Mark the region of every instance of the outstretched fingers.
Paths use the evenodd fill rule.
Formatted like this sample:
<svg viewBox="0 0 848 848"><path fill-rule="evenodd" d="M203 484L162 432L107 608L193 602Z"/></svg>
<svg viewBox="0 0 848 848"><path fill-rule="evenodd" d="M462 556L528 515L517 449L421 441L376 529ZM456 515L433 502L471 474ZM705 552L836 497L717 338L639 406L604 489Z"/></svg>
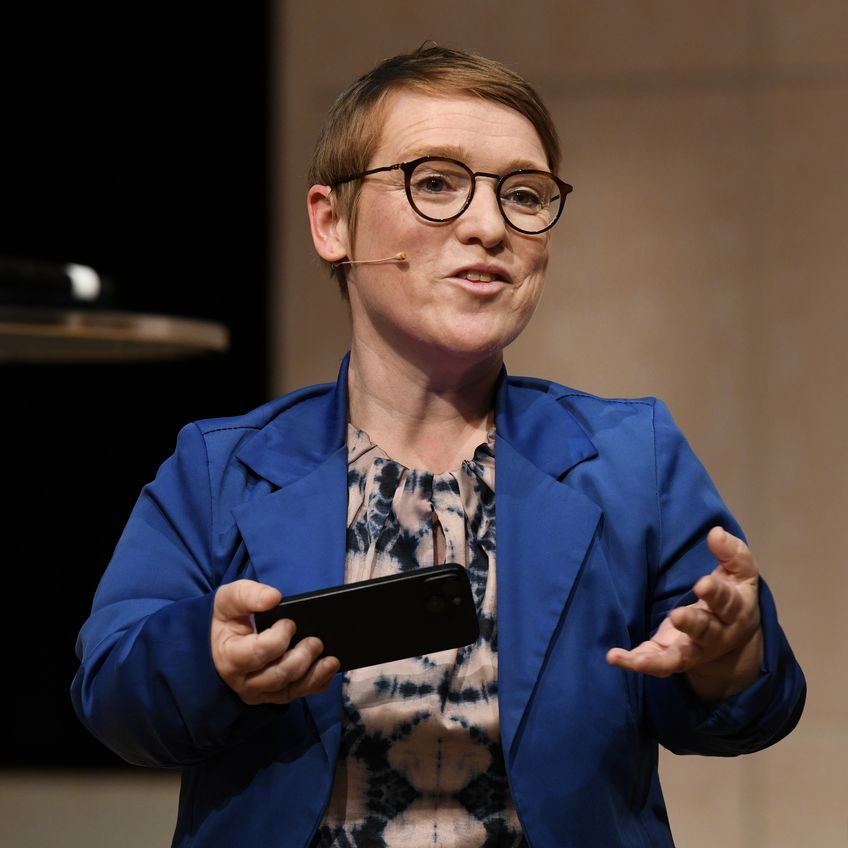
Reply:
<svg viewBox="0 0 848 848"><path fill-rule="evenodd" d="M685 671L701 662L702 649L697 643L678 631L670 620L666 619L652 639L643 642L632 649L612 648L606 653L606 661L610 664L628 671L632 671L658 677L665 677Z"/></svg>

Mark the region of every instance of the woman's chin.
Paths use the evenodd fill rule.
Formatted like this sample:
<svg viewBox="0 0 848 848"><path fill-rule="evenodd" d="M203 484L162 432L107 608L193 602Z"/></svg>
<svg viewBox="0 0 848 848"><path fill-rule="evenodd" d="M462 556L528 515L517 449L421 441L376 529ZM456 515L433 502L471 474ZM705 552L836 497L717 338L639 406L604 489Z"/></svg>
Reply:
<svg viewBox="0 0 848 848"><path fill-rule="evenodd" d="M426 357L432 357L434 366L437 361L474 364L500 357L507 346L517 337L518 333L510 334L476 332L472 333L455 332L445 335L437 340L427 349L421 349Z"/></svg>

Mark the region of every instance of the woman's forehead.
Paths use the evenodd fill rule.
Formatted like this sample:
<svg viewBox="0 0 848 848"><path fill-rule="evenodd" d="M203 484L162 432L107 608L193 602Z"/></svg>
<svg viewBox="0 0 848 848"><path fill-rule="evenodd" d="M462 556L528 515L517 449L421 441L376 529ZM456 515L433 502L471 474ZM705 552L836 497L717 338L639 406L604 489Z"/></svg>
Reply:
<svg viewBox="0 0 848 848"><path fill-rule="evenodd" d="M382 111L382 133L372 160L405 161L425 155L442 155L465 160L471 157L490 157L505 161L514 167L548 168L547 156L538 133L528 118L506 105L472 95L438 95L400 89L386 97ZM483 163L470 163L477 167L484 167Z"/></svg>

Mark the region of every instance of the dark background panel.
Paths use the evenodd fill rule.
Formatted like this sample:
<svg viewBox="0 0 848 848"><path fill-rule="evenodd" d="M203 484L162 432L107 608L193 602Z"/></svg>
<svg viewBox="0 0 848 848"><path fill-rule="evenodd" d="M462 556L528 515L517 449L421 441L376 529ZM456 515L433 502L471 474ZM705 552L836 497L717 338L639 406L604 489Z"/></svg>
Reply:
<svg viewBox="0 0 848 848"><path fill-rule="evenodd" d="M192 419L243 412L265 400L267 383L265 315L268 242L268 3L254 2L217 9L193 4L136 4L135 9L72 4L0 13L0 97L0 256L91 265L115 284L113 308L224 321L231 331L230 353L157 364L0 365L4 617L2 658L14 732L4 734L0 755L4 763L31 765L115 764L118 760L90 737L73 715L67 690L76 667L74 639L88 612L93 592L139 491L173 449L178 428Z"/></svg>

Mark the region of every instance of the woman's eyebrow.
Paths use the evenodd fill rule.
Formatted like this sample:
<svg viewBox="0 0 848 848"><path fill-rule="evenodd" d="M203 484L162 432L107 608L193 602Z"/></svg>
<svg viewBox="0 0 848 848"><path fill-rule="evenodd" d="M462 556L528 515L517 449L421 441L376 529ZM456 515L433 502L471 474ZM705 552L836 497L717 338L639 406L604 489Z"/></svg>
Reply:
<svg viewBox="0 0 848 848"><path fill-rule="evenodd" d="M414 148L403 156L403 161L412 161L419 158L434 156L458 160L468 164L468 159L472 158L468 151L455 145L432 145L425 148ZM506 173L516 170L526 169L537 170L547 170L547 163L541 164L537 161L525 158L511 159L508 164L500 173Z"/></svg>

